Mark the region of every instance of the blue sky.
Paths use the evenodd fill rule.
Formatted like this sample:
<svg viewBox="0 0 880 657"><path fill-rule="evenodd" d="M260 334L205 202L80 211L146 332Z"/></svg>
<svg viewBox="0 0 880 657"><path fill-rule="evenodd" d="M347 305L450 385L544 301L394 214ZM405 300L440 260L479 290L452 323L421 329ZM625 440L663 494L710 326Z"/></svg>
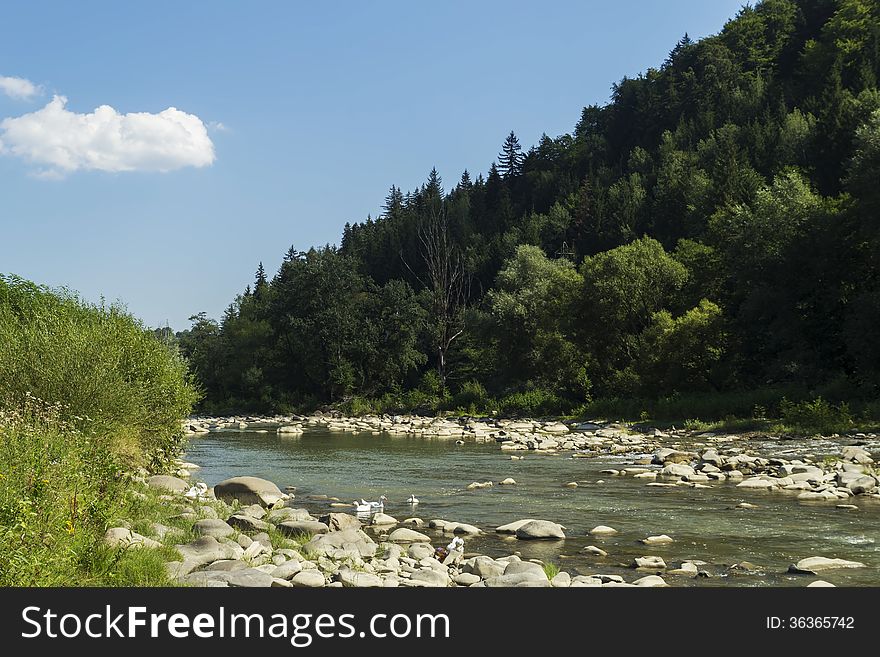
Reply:
<svg viewBox="0 0 880 657"><path fill-rule="evenodd" d="M521 2L261 2L29 2L6 6L0 36L0 272L12 272L44 284L69 287L90 300L120 300L147 324L187 328L189 316L203 310L216 318L251 279L259 261L273 274L288 247L338 242L343 225L376 214L391 184L414 189L435 165L449 186L465 170L485 173L511 128L527 149L545 132L553 137L571 131L584 105L607 102L612 82L659 64L685 31L694 39L717 32L743 3L724 0Z"/></svg>

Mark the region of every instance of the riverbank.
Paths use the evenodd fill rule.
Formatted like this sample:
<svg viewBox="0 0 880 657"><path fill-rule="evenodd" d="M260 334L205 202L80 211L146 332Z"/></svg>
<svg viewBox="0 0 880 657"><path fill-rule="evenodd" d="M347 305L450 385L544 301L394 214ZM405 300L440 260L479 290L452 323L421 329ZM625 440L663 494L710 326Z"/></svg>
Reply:
<svg viewBox="0 0 880 657"><path fill-rule="evenodd" d="M184 496L193 487L184 479L173 483L177 490L160 490L168 480L147 478L148 495L158 495L170 511L177 529L159 542L180 554L167 565L170 580L184 585L237 586L679 586L701 581L736 584L735 580L798 573L796 583L823 585L805 573L823 573L828 580L843 569L876 569L876 564L857 561L819 547L801 554L776 573L745 560L727 564L692 558L693 549L674 532L645 533L636 541L643 549L617 546L615 522L583 529L555 523L552 515L494 527L430 517L414 507L408 516L357 518L350 502L334 498L332 493L299 495L259 479L258 487L269 491L268 497L230 495L221 483L194 499ZM527 456L526 467L545 458L617 459L620 463L602 470L609 479L624 479L644 488L645 494L683 488L706 495L733 487L749 501L738 504L739 513L753 513L778 496L847 513L880 511L874 458L880 444L875 434L817 441L815 454L800 444L793 455L790 441L760 441L761 448L746 436L632 431L632 427L565 425L567 432L546 423L486 425L490 435L476 435L482 427L458 423L460 431L435 420L398 418L297 418L288 416L190 420L189 426L204 432L274 431L279 441L294 440L317 430L330 441L352 429L371 434L383 422L445 441L472 440L498 444L504 458ZM434 556L456 536L465 538L465 552L457 564L444 564ZM487 481L453 482L480 497ZM538 543L553 547L555 557L531 558ZM567 565L571 561L569 544L577 546L578 567ZM498 480L489 487L516 487L516 482ZM470 548L492 544L491 556Z"/></svg>

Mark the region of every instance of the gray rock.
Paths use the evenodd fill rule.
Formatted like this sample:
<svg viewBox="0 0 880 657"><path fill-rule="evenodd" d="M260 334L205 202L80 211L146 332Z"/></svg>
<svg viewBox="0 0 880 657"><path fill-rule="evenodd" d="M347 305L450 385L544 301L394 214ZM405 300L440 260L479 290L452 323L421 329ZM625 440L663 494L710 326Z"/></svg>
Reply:
<svg viewBox="0 0 880 657"><path fill-rule="evenodd" d="M873 492L877 487L877 482L873 476L866 475L852 477L847 479L845 483L842 480L841 484L848 488L855 495Z"/></svg>
<svg viewBox="0 0 880 657"><path fill-rule="evenodd" d="M251 515L243 514L235 514L227 519L226 524L242 532L256 532L267 531L269 528L269 524Z"/></svg>
<svg viewBox="0 0 880 657"><path fill-rule="evenodd" d="M602 557L605 557L609 554L604 550L595 546L588 546L583 548L582 552Z"/></svg>
<svg viewBox="0 0 880 657"><path fill-rule="evenodd" d="M149 478L147 482L148 486L155 489L168 491L176 493L182 493L188 491L191 486L188 482L177 477L165 475L154 475Z"/></svg>
<svg viewBox="0 0 880 657"><path fill-rule="evenodd" d="M435 553L435 549L430 544L424 543L414 543L409 545L407 552L408 556L419 561L425 558L433 557Z"/></svg>
<svg viewBox="0 0 880 657"><path fill-rule="evenodd" d="M589 533L594 536L611 535L618 533L618 530L608 526L600 525L593 528Z"/></svg>
<svg viewBox="0 0 880 657"><path fill-rule="evenodd" d="M329 513L320 517L320 522L326 524L331 532L349 529L361 529L361 522L355 516L345 513Z"/></svg>
<svg viewBox="0 0 880 657"><path fill-rule="evenodd" d="M577 576L571 579L570 587L602 587L602 581L599 577L585 576Z"/></svg>
<svg viewBox="0 0 880 657"><path fill-rule="evenodd" d="M801 560L789 567L789 572L801 574L816 574L822 571L834 569L838 569L863 568L867 566L864 563L833 558L817 557L809 557Z"/></svg>
<svg viewBox="0 0 880 657"><path fill-rule="evenodd" d="M183 583L193 586L210 586L212 582L222 582L231 587L270 587L272 583L272 576L253 568L231 571L201 571L189 574L182 579Z"/></svg>
<svg viewBox="0 0 880 657"><path fill-rule="evenodd" d="M228 479L214 486L214 493L217 498L227 502L237 500L242 504L259 504L265 507L271 506L285 497L275 484L267 480L255 477L244 476Z"/></svg>
<svg viewBox="0 0 880 657"><path fill-rule="evenodd" d="M380 513L373 514L370 520L372 525L377 526L388 526L398 524L398 521L393 517L384 513Z"/></svg>
<svg viewBox="0 0 880 657"><path fill-rule="evenodd" d="M858 446L846 446L842 448L841 455L843 460L855 463L864 464L868 464L874 462L869 452L863 448Z"/></svg>
<svg viewBox="0 0 880 657"><path fill-rule="evenodd" d="M555 588L561 588L570 587L571 583L571 577L569 573L563 571L558 573L551 581L551 585Z"/></svg>
<svg viewBox="0 0 880 657"><path fill-rule="evenodd" d="M545 586L549 587L550 584L542 570L541 576L533 572L525 572L505 574L487 579L485 584L489 587L509 587L518 586L528 582L534 583L538 586Z"/></svg>
<svg viewBox="0 0 880 657"><path fill-rule="evenodd" d="M314 536L304 547L304 551L332 557L357 556L364 558L372 557L376 554L377 546L369 536L361 530L348 529Z"/></svg>
<svg viewBox="0 0 880 657"><path fill-rule="evenodd" d="M807 587L835 587L835 585L829 582L822 580L816 580L807 585Z"/></svg>
<svg viewBox="0 0 880 657"><path fill-rule="evenodd" d="M307 536L327 533L329 530L328 526L323 523L313 520L307 520L305 521L287 521L280 523L277 527L285 536Z"/></svg>
<svg viewBox="0 0 880 657"><path fill-rule="evenodd" d="M292 579L296 574L302 571L302 564L296 560L290 560L278 565L271 573L273 577L288 580Z"/></svg>
<svg viewBox="0 0 880 657"><path fill-rule="evenodd" d="M237 559L243 552L240 547L236 545L237 550L228 544L218 542L216 538L209 536L204 536L190 543L182 545L177 545L176 549L180 552L184 559L184 563L195 564L196 567L208 564L218 560L229 559Z"/></svg>
<svg viewBox="0 0 880 657"><path fill-rule="evenodd" d="M481 581L480 576L472 573L467 572L463 572L453 577L453 582L458 585L463 586L471 586L471 585Z"/></svg>
<svg viewBox="0 0 880 657"><path fill-rule="evenodd" d="M517 562L511 562L506 566L503 575L512 575L524 573L530 573L540 578L547 578L544 568L539 564L527 561L521 561Z"/></svg>
<svg viewBox="0 0 880 657"><path fill-rule="evenodd" d="M112 548L132 549L145 548L157 548L162 547L161 543L125 528L121 527L107 529L103 540L106 545Z"/></svg>
<svg viewBox="0 0 880 657"><path fill-rule="evenodd" d="M462 563L462 572L473 574L483 579L501 576L504 572L506 565L498 563L488 556L481 555L467 560Z"/></svg>
<svg viewBox="0 0 880 657"><path fill-rule="evenodd" d="M633 581L632 583L641 587L664 587L668 585L662 578L656 575L649 575Z"/></svg>
<svg viewBox="0 0 880 657"><path fill-rule="evenodd" d="M634 559L631 567L640 569L661 570L666 570L666 563L660 556L645 556Z"/></svg>
<svg viewBox="0 0 880 657"><path fill-rule="evenodd" d="M295 588L316 588L325 586L325 576L316 570L304 570L294 575L290 581Z"/></svg>
<svg viewBox="0 0 880 657"><path fill-rule="evenodd" d="M430 538L426 535L416 531L406 528L397 528L388 537L388 541L396 543L430 542Z"/></svg>
<svg viewBox="0 0 880 657"><path fill-rule="evenodd" d="M515 534L518 539L530 540L535 539L564 539L565 535L562 526L553 522L542 520L534 520L523 525L517 529Z"/></svg>
<svg viewBox="0 0 880 657"><path fill-rule="evenodd" d="M495 531L498 533L511 534L515 534L518 529L524 525L535 520L536 519L522 519L497 527Z"/></svg>
<svg viewBox="0 0 880 657"><path fill-rule="evenodd" d="M267 513L266 509L262 506L258 504L253 504L239 510L239 514L247 515L257 519L262 519L266 517Z"/></svg>
<svg viewBox="0 0 880 657"><path fill-rule="evenodd" d="M240 560L225 559L216 561L204 567L203 571L228 571L243 570L251 567L249 564Z"/></svg>
<svg viewBox="0 0 880 657"><path fill-rule="evenodd" d="M450 581L448 574L434 569L423 569L413 572L410 578L412 582L419 582L422 586L431 587L445 587L449 585Z"/></svg>
<svg viewBox="0 0 880 657"><path fill-rule="evenodd" d="M271 523L276 524L287 521L305 521L314 519L306 509L298 508L282 507L282 508L270 510L265 519Z"/></svg>
<svg viewBox="0 0 880 657"><path fill-rule="evenodd" d="M193 532L198 536L212 536L216 538L224 538L233 534L235 531L229 524L218 519L202 519L193 524Z"/></svg>
<svg viewBox="0 0 880 657"><path fill-rule="evenodd" d="M681 463L670 463L662 468L660 475L678 477L691 476L695 475L695 470L689 465Z"/></svg>
<svg viewBox="0 0 880 657"><path fill-rule="evenodd" d="M365 572L360 572L349 569L341 569L338 574L339 580L344 586L360 588L374 588L383 587L383 580L377 575Z"/></svg>
<svg viewBox="0 0 880 657"><path fill-rule="evenodd" d="M640 542L646 545L662 545L669 544L674 542L672 538L665 534L661 534L663 535L649 536L645 539L641 539Z"/></svg>

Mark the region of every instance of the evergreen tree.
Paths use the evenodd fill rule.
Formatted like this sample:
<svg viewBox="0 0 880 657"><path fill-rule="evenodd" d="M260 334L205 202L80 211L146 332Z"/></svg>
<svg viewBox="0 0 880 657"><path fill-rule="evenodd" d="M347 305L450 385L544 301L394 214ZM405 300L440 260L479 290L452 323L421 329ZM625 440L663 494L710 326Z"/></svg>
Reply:
<svg viewBox="0 0 880 657"><path fill-rule="evenodd" d="M508 178L519 175L522 170L523 159L522 148L517 137L512 130L505 140L501 152L498 156L498 169L503 178Z"/></svg>

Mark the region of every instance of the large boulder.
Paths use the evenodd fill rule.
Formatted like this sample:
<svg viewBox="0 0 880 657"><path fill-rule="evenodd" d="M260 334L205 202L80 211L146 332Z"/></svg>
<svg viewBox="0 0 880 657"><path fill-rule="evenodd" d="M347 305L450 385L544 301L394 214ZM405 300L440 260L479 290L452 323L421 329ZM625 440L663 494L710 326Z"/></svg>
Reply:
<svg viewBox="0 0 880 657"><path fill-rule="evenodd" d="M349 514L336 512L326 514L320 517L320 522L326 524L331 532L349 529L361 529L361 522L354 516Z"/></svg>
<svg viewBox="0 0 880 657"><path fill-rule="evenodd" d="M450 583L450 579L448 574L437 570L428 568L419 570L412 573L410 578L411 582L416 583L416 585L426 587L447 587Z"/></svg>
<svg viewBox="0 0 880 657"><path fill-rule="evenodd" d="M347 529L315 536L303 546L305 553L312 552L319 555L326 555L332 558L343 558L347 556L358 556L362 558L370 558L376 554L377 545L363 530Z"/></svg>
<svg viewBox="0 0 880 657"><path fill-rule="evenodd" d="M542 577L546 579L547 577L546 573L543 567L537 563L526 561L514 561L509 563L508 563L504 570L504 575L510 575L524 573L532 573L540 579Z"/></svg>
<svg viewBox="0 0 880 657"><path fill-rule="evenodd" d="M149 487L156 489L177 493L182 493L188 491L191 487L188 482L177 477L166 475L154 475L148 479L147 483Z"/></svg>
<svg viewBox="0 0 880 657"><path fill-rule="evenodd" d="M265 507L270 507L280 500L284 499L284 495L274 483L257 477L243 476L225 480L214 486L214 493L217 498L227 502L238 500L241 505L258 504Z"/></svg>
<svg viewBox="0 0 880 657"><path fill-rule="evenodd" d="M463 572L473 574L485 579L502 575L505 569L505 564L497 562L488 556L481 555L464 561L461 568Z"/></svg>
<svg viewBox="0 0 880 657"><path fill-rule="evenodd" d="M534 520L523 525L517 529L515 534L517 539L523 539L527 540L538 539L564 539L565 535L563 530L563 526L553 522L544 520Z"/></svg>
<svg viewBox="0 0 880 657"><path fill-rule="evenodd" d="M496 527L496 533L515 534L518 529L526 524L535 520L536 519L522 519Z"/></svg>
<svg viewBox="0 0 880 657"><path fill-rule="evenodd" d="M868 451L861 447L857 446L844 446L841 455L844 461L863 464L868 464L873 462L873 459Z"/></svg>

